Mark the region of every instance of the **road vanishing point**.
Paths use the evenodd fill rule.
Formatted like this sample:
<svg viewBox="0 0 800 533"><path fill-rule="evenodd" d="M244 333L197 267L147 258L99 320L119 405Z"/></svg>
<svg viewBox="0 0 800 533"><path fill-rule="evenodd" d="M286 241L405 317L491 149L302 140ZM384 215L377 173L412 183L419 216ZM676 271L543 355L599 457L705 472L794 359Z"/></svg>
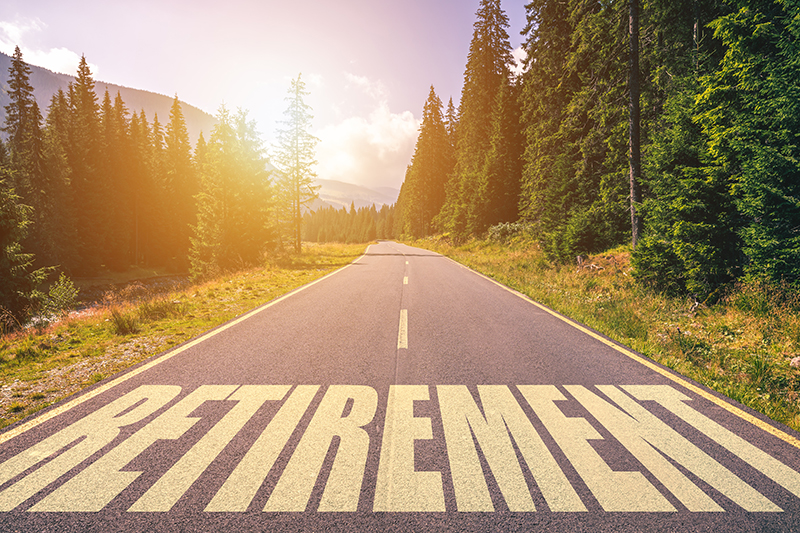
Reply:
<svg viewBox="0 0 800 533"><path fill-rule="evenodd" d="M351 264L163 354L154 357L0 433L0 531L570 531L800 531L800 441L797 433L664 367L439 254L391 242L380 242Z"/></svg>

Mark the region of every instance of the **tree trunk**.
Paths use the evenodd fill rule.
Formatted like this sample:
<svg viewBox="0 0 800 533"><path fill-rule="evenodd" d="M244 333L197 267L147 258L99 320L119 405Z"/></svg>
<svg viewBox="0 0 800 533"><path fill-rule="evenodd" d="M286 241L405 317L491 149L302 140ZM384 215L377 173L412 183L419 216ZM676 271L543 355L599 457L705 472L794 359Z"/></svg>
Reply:
<svg viewBox="0 0 800 533"><path fill-rule="evenodd" d="M640 101L639 56L639 9L638 0L629 0L629 30L630 44L629 67L629 167L630 185L630 206L632 230L632 246L635 250L641 231L642 222L637 212L637 206L641 201L639 185L641 174L640 131Z"/></svg>

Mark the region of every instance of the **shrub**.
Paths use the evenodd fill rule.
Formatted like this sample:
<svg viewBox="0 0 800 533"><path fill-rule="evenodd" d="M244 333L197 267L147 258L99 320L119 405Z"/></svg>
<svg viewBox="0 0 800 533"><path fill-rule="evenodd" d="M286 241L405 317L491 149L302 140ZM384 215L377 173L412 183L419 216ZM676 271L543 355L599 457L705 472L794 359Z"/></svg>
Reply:
<svg viewBox="0 0 800 533"><path fill-rule="evenodd" d="M173 317L180 317L186 315L186 304L179 301L174 301L163 298L156 298L142 302L138 308L138 313L141 320L148 321L153 321Z"/></svg>
<svg viewBox="0 0 800 533"><path fill-rule="evenodd" d="M139 332L139 324L135 317L133 317L121 312L116 308L111 308L111 319L113 332L118 335L127 335Z"/></svg>
<svg viewBox="0 0 800 533"><path fill-rule="evenodd" d="M75 286L73 282L62 272L56 282L50 289L44 305L44 315L61 315L74 308L79 290Z"/></svg>

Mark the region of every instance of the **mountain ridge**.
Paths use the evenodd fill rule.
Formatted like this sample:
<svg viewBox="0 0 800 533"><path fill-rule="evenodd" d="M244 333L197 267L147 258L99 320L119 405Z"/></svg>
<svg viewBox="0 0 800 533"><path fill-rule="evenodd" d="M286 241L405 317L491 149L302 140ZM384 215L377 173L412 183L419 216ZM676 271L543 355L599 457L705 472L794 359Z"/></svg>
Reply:
<svg viewBox="0 0 800 533"><path fill-rule="evenodd" d="M339 209L343 207L349 210L352 204L357 209L374 205L379 209L383 205L393 205L397 200L399 190L389 187L370 188L365 186L334 180L317 178L314 185L319 185L319 199L312 203L310 210L315 211L321 208L332 207Z"/></svg>
<svg viewBox="0 0 800 533"><path fill-rule="evenodd" d="M349 209L352 204L357 208L395 204L400 190L389 187L381 187L371 188L337 180L317 179L315 184L320 186L320 198L312 203L311 210L329 207ZM167 124L173 98L147 90L131 88L102 81L95 80L95 91L101 103L106 89L112 98L119 92L129 112L138 114L143 109L151 125L156 114L162 126ZM34 95L43 115L46 116L51 99L60 89L66 92L70 83L75 81L75 76L54 72L42 67L29 64L31 71L30 82L34 90ZM208 140L216 122L216 118L202 110L185 102L180 102L191 141L194 146L201 131ZM0 118L4 118L4 107L10 103L8 93L8 73L12 58L0 51ZM0 131L0 137L5 138L5 134Z"/></svg>
<svg viewBox="0 0 800 533"><path fill-rule="evenodd" d="M106 89L113 100L118 91L130 113L138 113L144 109L148 123L152 124L154 117L158 114L161 125L166 125L169 119L169 114L173 101L172 97L146 90L127 87L103 81L95 80L95 92L98 97L98 103L102 103ZM66 93L70 82L76 81L74 76L54 72L39 66L28 64L31 70L30 82L34 90L34 95L42 113L45 117L52 98L60 89ZM201 131L207 139L217 121L212 115L184 101L180 101L181 107L192 144L195 144ZM8 94L8 74L12 58L4 53L0 52L0 113L10 102Z"/></svg>

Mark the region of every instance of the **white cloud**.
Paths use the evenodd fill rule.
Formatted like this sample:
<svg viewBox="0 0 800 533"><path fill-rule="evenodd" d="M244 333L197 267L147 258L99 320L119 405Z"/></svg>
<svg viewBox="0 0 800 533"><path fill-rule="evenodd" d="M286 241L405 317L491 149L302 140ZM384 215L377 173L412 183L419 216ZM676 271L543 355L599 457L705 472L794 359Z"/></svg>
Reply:
<svg viewBox="0 0 800 533"><path fill-rule="evenodd" d="M355 86L365 92L365 93L376 101L380 103L386 102L388 95L388 91L385 85L379 80L374 82L363 76L358 76L348 72L344 72L345 76L350 86Z"/></svg>
<svg viewBox="0 0 800 533"><path fill-rule="evenodd" d="M308 84L313 87L321 87L323 84L323 76L319 74L312 73L306 76L306 78L308 80Z"/></svg>
<svg viewBox="0 0 800 533"><path fill-rule="evenodd" d="M372 82L368 78L345 73L348 83L363 91L374 100L372 109L366 117L354 116L332 125L327 126L316 132L320 142L317 147L317 175L323 179L333 179L370 187L388 186L399 188L404 178L406 168L412 157L420 123L409 110L397 114L390 110L387 101L388 90L381 82Z"/></svg>
<svg viewBox="0 0 800 533"><path fill-rule="evenodd" d="M0 51L8 55L13 55L15 47L19 46L24 60L27 63L45 68L55 72L76 75L81 56L74 52L63 47L41 50L29 48L25 44L25 38L26 34L43 32L48 26L37 18L11 22L7 21L0 21ZM97 65L89 63L90 70L95 79L99 70Z"/></svg>
<svg viewBox="0 0 800 533"><path fill-rule="evenodd" d="M516 66L512 67L512 73L517 76L521 75L524 70L524 62L527 57L527 53L525 49L521 46L512 51L512 56L516 62Z"/></svg>
<svg viewBox="0 0 800 533"><path fill-rule="evenodd" d="M29 20L22 22L18 21L12 22L4 21L0 21L0 39L3 45L4 52L10 43L11 49L13 53L14 46L20 44L22 41L24 34L32 30L40 31L46 27L39 19L34 20Z"/></svg>

